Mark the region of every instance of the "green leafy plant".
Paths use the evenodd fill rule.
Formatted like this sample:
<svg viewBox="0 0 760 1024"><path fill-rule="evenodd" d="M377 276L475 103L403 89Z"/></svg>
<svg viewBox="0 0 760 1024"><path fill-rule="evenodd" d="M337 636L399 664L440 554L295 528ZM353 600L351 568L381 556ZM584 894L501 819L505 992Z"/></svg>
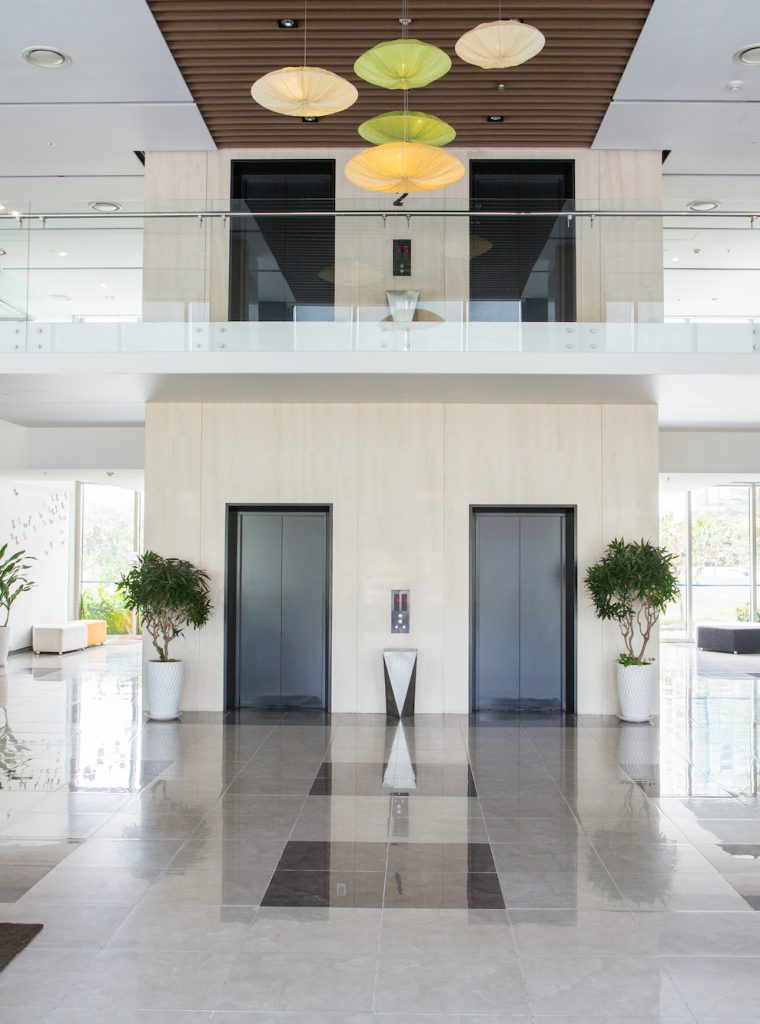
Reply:
<svg viewBox="0 0 760 1024"><path fill-rule="evenodd" d="M101 583L96 588L88 587L82 591L80 607L80 618L85 619L104 619L107 624L107 631L109 635L123 635L132 633L133 628L131 611L126 607L124 596L117 592L110 591L107 584Z"/></svg>
<svg viewBox="0 0 760 1024"><path fill-rule="evenodd" d="M648 541L626 542L622 538L611 541L601 559L587 570L585 584L594 605L597 617L603 620L614 620L619 624L626 650L619 658L620 664L628 666L650 664L653 659L645 659L646 648L659 615L678 596L679 586L673 567L675 556Z"/></svg>
<svg viewBox="0 0 760 1024"><path fill-rule="evenodd" d="M135 566L118 581L117 588L123 594L125 608L139 612L161 662L176 660L169 657L169 646L171 641L182 635L187 626L197 629L206 624L212 611L209 595L208 574L192 565L189 561L173 558L165 558L152 551L146 551L138 560Z"/></svg>
<svg viewBox="0 0 760 1024"><path fill-rule="evenodd" d="M34 556L28 556L24 550L19 550L11 554L7 554L8 542L0 546L0 613L5 609L5 617L0 626L7 626L12 605L20 595L30 590L36 585L27 575L32 567L31 563L35 560Z"/></svg>

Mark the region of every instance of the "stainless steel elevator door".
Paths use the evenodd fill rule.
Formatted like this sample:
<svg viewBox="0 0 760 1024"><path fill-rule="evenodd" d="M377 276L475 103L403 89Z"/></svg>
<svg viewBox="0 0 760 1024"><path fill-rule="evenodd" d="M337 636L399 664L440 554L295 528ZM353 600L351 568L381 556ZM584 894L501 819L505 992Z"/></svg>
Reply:
<svg viewBox="0 0 760 1024"><path fill-rule="evenodd" d="M237 690L239 707L279 707L292 706L324 708L326 703L327 614L328 588L328 512L245 511L238 515L237 642Z"/></svg>
<svg viewBox="0 0 760 1024"><path fill-rule="evenodd" d="M473 710L498 709L556 709L563 708L566 670L566 599L565 516L561 513L479 512L475 515L473 601Z"/></svg>

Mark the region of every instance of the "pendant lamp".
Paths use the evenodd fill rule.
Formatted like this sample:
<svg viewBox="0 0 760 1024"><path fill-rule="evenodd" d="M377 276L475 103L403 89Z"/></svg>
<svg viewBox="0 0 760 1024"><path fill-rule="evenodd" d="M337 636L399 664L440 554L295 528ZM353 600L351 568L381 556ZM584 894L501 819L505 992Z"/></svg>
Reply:
<svg viewBox="0 0 760 1024"><path fill-rule="evenodd" d="M358 98L358 91L352 83L327 69L307 65L308 0L304 0L303 39L303 64L299 66L289 66L268 73L254 82L251 88L251 95L255 102L271 111L293 117L317 118L337 113L351 107Z"/></svg>
<svg viewBox="0 0 760 1024"><path fill-rule="evenodd" d="M353 105L358 97L358 91L349 81L328 70L316 67L299 66L284 68L270 72L257 80L251 88L251 95L258 104L272 111L294 117L323 117L342 111Z"/></svg>
<svg viewBox="0 0 760 1024"><path fill-rule="evenodd" d="M543 34L534 26L511 19L483 23L461 36L455 46L456 53L463 61L485 69L502 69L520 65L535 56L543 49L546 40Z"/></svg>
<svg viewBox="0 0 760 1024"><path fill-rule="evenodd" d="M359 135L368 142L379 145L389 142L400 141L416 142L432 146L445 146L454 140L456 132L452 126L438 117L421 112L404 110L385 113L372 118L359 125L358 130Z"/></svg>
<svg viewBox="0 0 760 1024"><path fill-rule="evenodd" d="M402 38L379 43L361 55L354 64L354 71L362 79L381 88L406 90L424 87L447 73L451 67L451 58L437 46L414 39Z"/></svg>
<svg viewBox="0 0 760 1024"><path fill-rule="evenodd" d="M354 184L370 191L402 193L422 192L445 187L461 179L465 173L465 167L458 159L437 147L411 142L401 142L387 143L364 150L348 162L345 169L346 178Z"/></svg>

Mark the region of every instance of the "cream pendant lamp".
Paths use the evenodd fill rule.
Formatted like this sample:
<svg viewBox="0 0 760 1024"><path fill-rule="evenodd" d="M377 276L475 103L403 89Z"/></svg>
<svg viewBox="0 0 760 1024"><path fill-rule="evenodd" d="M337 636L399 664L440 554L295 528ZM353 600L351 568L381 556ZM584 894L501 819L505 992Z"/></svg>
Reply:
<svg viewBox="0 0 760 1024"><path fill-rule="evenodd" d="M464 34L455 45L455 51L463 61L485 69L503 69L520 65L538 54L544 47L546 40L542 33L535 27L515 19L501 20L501 1L498 20L481 24Z"/></svg>
<svg viewBox="0 0 760 1024"><path fill-rule="evenodd" d="M465 168L461 161L438 147L418 143L401 141L388 143L363 150L346 164L345 173L349 181L362 188L373 191L401 193L410 193L427 191L443 188L461 179L465 173Z"/></svg>
<svg viewBox="0 0 760 1024"><path fill-rule="evenodd" d="M302 66L286 67L267 73L252 84L251 91L252 98L261 106L274 112L294 117L323 117L343 111L353 105L358 97L358 91L352 83L331 71L317 67L308 66L306 61L308 0L304 0L304 60Z"/></svg>

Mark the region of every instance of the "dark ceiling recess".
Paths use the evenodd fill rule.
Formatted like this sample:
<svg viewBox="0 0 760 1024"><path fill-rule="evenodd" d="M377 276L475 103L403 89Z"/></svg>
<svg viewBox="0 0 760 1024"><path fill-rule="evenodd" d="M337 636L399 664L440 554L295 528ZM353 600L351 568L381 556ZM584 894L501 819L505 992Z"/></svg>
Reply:
<svg viewBox="0 0 760 1024"><path fill-rule="evenodd" d="M548 39L540 55L514 69L487 71L463 63L453 52L457 38L480 22L495 19L498 6L494 0L412 0L410 35L438 45L453 57L452 72L426 88L410 92L410 107L445 118L458 130L457 143L470 146L590 146L654 0L521 0L503 5L504 17L518 17L538 27ZM257 77L279 67L303 62L303 23L297 30L283 31L277 26L286 6L278 0L147 0L151 9L216 143L222 147L273 146L364 146L355 129L361 120L402 106L402 93L376 88L358 79L352 70L355 57L376 43L400 36L400 4L394 0L372 4L335 0L310 0L308 14L308 64L325 67L350 79L359 89L359 100L351 109L323 119L317 127L262 109L251 100L250 86ZM492 112L505 115L497 133L484 119ZM507 88L494 111L497 82L506 81Z"/></svg>

